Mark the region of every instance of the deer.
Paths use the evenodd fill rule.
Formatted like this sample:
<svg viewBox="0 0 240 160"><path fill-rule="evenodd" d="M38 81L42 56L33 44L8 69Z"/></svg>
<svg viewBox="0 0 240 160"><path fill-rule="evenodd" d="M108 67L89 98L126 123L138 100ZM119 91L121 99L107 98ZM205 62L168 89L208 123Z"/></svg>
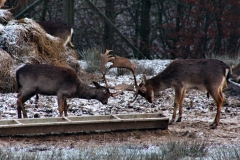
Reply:
<svg viewBox="0 0 240 160"><path fill-rule="evenodd" d="M147 80L145 75L143 75L143 79L141 83L135 88L137 88L133 102L137 99L138 94L145 98L149 103L154 103L154 94L160 91L162 91L168 88L171 88L175 90L174 108L171 120L170 119L169 124L175 123L176 113L179 106L179 116L176 122L181 122L182 116L182 108L183 100L187 89L196 89L200 91L207 91L212 97L216 103L217 107L217 112L213 123L209 125L211 129L216 129L219 124L221 111L224 100L222 90L226 83L231 73L231 67L223 62L218 60L210 59L188 59L186 60L180 59L172 62L161 72L155 76Z"/></svg>
<svg viewBox="0 0 240 160"><path fill-rule="evenodd" d="M75 47L74 46L71 41L74 30L73 29L69 24L63 22L53 21L41 21L37 22L47 33L53 36L58 37L63 41L63 46L66 46L68 43L71 47Z"/></svg>
<svg viewBox="0 0 240 160"><path fill-rule="evenodd" d="M95 99L99 101L103 104L107 104L110 96L115 96L110 92L108 88L101 85L94 81L93 80L94 87L88 85L83 82L78 76L74 69L66 67L62 67L45 64L27 64L20 68L16 72L16 79L19 92L17 96L17 106L18 118L22 118L22 113L24 118L27 118L27 114L24 106L24 102L25 102L35 95L41 94L42 95L53 95L57 96L58 108L61 118L64 111L64 116L68 116L67 111L67 106L66 99L69 98Z"/></svg>

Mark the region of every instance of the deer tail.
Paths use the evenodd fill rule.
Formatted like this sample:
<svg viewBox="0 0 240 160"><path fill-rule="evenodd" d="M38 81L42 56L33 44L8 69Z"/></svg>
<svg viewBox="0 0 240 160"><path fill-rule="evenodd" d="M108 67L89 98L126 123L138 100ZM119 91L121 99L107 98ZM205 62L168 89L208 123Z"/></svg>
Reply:
<svg viewBox="0 0 240 160"><path fill-rule="evenodd" d="M21 87L21 85L19 81L19 72L17 70L16 74L16 78L17 86L17 93Z"/></svg>
<svg viewBox="0 0 240 160"><path fill-rule="evenodd" d="M224 85L227 89L229 88L228 85L229 80L230 76L232 73L232 68L230 67L229 66L226 70L225 74L225 78Z"/></svg>

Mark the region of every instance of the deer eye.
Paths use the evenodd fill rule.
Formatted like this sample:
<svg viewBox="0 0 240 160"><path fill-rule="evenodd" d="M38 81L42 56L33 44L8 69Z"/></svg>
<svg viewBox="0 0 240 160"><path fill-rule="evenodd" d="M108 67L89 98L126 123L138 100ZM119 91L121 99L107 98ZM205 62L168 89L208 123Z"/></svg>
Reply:
<svg viewBox="0 0 240 160"><path fill-rule="evenodd" d="M146 93L146 90L144 89L139 90L144 94Z"/></svg>

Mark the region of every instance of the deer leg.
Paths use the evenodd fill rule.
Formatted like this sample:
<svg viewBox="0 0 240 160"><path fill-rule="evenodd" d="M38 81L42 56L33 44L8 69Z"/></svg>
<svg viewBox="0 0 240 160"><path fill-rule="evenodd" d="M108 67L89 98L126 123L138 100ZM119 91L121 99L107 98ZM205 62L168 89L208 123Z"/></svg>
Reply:
<svg viewBox="0 0 240 160"><path fill-rule="evenodd" d="M60 115L61 118L62 116L64 111L65 105L65 100L63 96L63 95L58 93L57 95L58 99L58 108Z"/></svg>
<svg viewBox="0 0 240 160"><path fill-rule="evenodd" d="M176 112L178 108L179 103L181 98L181 95L182 91L178 89L175 89L175 94L174 105L174 109L173 113L172 118L169 123L170 124L172 124L175 120L176 116Z"/></svg>
<svg viewBox="0 0 240 160"><path fill-rule="evenodd" d="M68 106L67 105L66 98L64 101L64 115L67 116L68 116L67 113Z"/></svg>
<svg viewBox="0 0 240 160"><path fill-rule="evenodd" d="M210 126L211 129L216 129L219 124L220 120L220 116L222 107L224 100L222 93L222 88L219 89L213 92L210 92L210 94L213 98L215 100L217 107L217 112L215 118L213 122Z"/></svg>
<svg viewBox="0 0 240 160"><path fill-rule="evenodd" d="M39 99L39 97L37 93L35 99L35 104L37 104Z"/></svg>
<svg viewBox="0 0 240 160"><path fill-rule="evenodd" d="M17 107L18 114L18 118L22 118L22 114L21 114L23 106L22 100L22 96L19 94L18 93Z"/></svg>
<svg viewBox="0 0 240 160"><path fill-rule="evenodd" d="M184 89L181 94L181 96L179 104L179 116L176 122L181 122L182 116L182 107L183 101L186 91L185 89Z"/></svg>
<svg viewBox="0 0 240 160"><path fill-rule="evenodd" d="M23 118L27 118L27 114L24 106L24 103L34 95L34 93L30 91L20 91L20 92L17 97L18 98L17 103L18 118L22 118L21 113L22 111L23 117ZM23 94L24 93L26 94Z"/></svg>

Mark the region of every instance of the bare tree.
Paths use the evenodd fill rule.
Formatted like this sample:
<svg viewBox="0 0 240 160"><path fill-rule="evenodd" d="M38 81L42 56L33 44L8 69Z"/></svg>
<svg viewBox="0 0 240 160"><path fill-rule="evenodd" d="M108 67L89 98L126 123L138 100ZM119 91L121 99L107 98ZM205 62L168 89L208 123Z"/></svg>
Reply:
<svg viewBox="0 0 240 160"><path fill-rule="evenodd" d="M114 48L113 47L114 41L114 30L112 26L113 25L111 25L105 21L104 23L104 27L103 42L103 50L110 49ZM108 19L114 24L115 22L114 4L114 0L105 0L105 14Z"/></svg>
<svg viewBox="0 0 240 160"><path fill-rule="evenodd" d="M140 31L140 50L147 59L151 59L153 57L151 57L149 48L150 46L150 28L151 24L150 21L150 17L151 1L149 0L141 0L141 11L140 15L141 19L140 22L141 20L140 28L139 33ZM143 58L140 54L138 58Z"/></svg>
<svg viewBox="0 0 240 160"><path fill-rule="evenodd" d="M74 23L74 0L63 0L63 21L69 24L73 25Z"/></svg>

